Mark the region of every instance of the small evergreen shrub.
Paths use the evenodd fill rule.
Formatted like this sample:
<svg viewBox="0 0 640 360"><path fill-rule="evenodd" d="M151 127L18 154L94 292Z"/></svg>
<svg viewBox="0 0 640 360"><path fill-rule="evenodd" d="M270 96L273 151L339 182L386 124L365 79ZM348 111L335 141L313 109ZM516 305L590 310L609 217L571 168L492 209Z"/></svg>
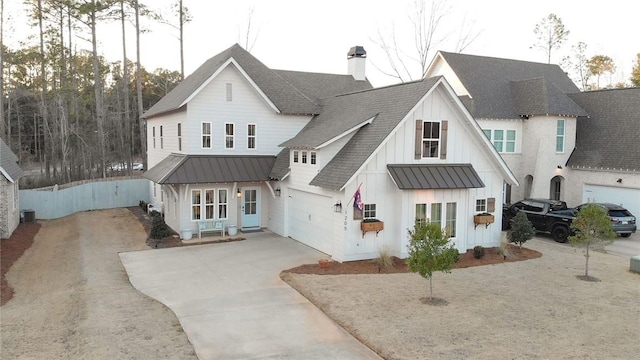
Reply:
<svg viewBox="0 0 640 360"><path fill-rule="evenodd" d="M482 258L485 254L485 248L479 245L473 248L473 254L474 258L478 259Z"/></svg>
<svg viewBox="0 0 640 360"><path fill-rule="evenodd" d="M152 212L152 225L150 233L150 238L155 239L162 239L171 235L172 235L172 232L168 225L165 222L163 218L159 212Z"/></svg>

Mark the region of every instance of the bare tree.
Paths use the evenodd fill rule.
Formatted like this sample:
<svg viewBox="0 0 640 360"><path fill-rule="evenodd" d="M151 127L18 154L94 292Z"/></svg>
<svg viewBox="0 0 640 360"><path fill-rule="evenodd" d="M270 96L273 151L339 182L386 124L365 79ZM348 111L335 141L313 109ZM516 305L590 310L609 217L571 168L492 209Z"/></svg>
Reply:
<svg viewBox="0 0 640 360"><path fill-rule="evenodd" d="M586 53L587 46L584 42L580 42L573 46L572 47L572 56L568 56L562 59L560 66L564 68L572 71L572 79L579 84L579 86L583 91L588 90L589 85L588 84L591 74L588 68L588 60Z"/></svg>
<svg viewBox="0 0 640 360"><path fill-rule="evenodd" d="M0 137L5 138L7 132L5 126L4 101L4 0L0 0ZM10 139L7 138L7 144L11 147Z"/></svg>
<svg viewBox="0 0 640 360"><path fill-rule="evenodd" d="M127 134L126 138L130 138L131 141L126 141L125 148L128 148L127 154L128 156L128 166L127 168L130 175L132 171L133 155L133 128L131 123L130 110L129 73L126 44L126 15L125 11L124 0L120 0L121 30L122 28L122 49L123 53L122 72L122 87L124 104L123 105L124 110L123 117L123 124L126 131L123 133Z"/></svg>
<svg viewBox="0 0 640 360"><path fill-rule="evenodd" d="M636 56L635 63L632 69L632 72L630 80L632 85L638 87L640 87L640 53L637 53Z"/></svg>
<svg viewBox="0 0 640 360"><path fill-rule="evenodd" d="M548 63L551 63L551 57L553 49L559 49L563 42L567 39L570 32L564 26L561 19L554 14L549 14L547 17L542 19L541 22L536 25L533 31L537 38L537 42L532 46L541 49L547 54Z"/></svg>
<svg viewBox="0 0 640 360"><path fill-rule="evenodd" d="M147 143L145 122L142 118L143 112L142 80L141 54L140 37L141 33L140 22L140 5L138 0L134 0L135 19L136 37L136 95L138 114L138 118L140 145L140 151L143 158L143 168L148 170L147 163L147 158L146 154L147 150Z"/></svg>
<svg viewBox="0 0 640 360"><path fill-rule="evenodd" d="M444 0L430 0L427 4L427 0L415 0L408 18L411 25L413 43L411 47L407 46L408 51L403 49L404 45L400 40L406 37L396 32L395 24L391 28L389 34L383 35L383 31L378 30L377 37L373 42L385 53L388 66L388 70L383 69L374 62L373 66L386 75L397 79L402 82L425 78L428 67L432 49L446 41L451 34L440 35L443 21L450 13L452 9ZM479 35L472 28L466 28L464 23L456 46L456 51L460 52L472 43Z"/></svg>
<svg viewBox="0 0 640 360"><path fill-rule="evenodd" d="M254 16L254 8L252 7L248 9L246 28L244 32L244 39L240 39L239 43L244 43L244 48L250 53L257 40L260 31L256 31L254 36L252 33L252 27ZM242 32L243 31L239 30L239 38L242 37Z"/></svg>

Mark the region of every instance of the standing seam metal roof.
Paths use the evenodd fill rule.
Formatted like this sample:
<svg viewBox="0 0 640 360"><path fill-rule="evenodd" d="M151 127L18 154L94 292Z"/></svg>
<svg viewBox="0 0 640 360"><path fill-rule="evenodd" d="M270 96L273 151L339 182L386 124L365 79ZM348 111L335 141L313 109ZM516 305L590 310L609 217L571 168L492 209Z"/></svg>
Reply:
<svg viewBox="0 0 640 360"><path fill-rule="evenodd" d="M387 167L391 176L399 189L404 190L437 189L452 189L481 188L485 186L481 179L471 164L389 164Z"/></svg>

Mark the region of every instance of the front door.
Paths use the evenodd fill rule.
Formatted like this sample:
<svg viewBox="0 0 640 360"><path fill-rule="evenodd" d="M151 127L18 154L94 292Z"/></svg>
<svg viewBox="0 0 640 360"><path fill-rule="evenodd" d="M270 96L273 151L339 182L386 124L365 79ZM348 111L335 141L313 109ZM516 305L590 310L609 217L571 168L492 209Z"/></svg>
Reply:
<svg viewBox="0 0 640 360"><path fill-rule="evenodd" d="M260 196L260 188L243 188L243 194L242 217L242 228L260 227L260 204L259 200Z"/></svg>

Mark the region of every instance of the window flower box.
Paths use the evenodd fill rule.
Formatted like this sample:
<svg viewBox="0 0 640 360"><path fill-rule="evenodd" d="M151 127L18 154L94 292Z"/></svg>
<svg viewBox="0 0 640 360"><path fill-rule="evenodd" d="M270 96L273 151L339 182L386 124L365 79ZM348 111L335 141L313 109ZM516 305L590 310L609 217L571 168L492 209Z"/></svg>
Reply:
<svg viewBox="0 0 640 360"><path fill-rule="evenodd" d="M474 228L475 228L479 225L484 224L486 229L489 225L495 222L495 218L494 215L487 213L479 213L481 214L474 215Z"/></svg>
<svg viewBox="0 0 640 360"><path fill-rule="evenodd" d="M383 222L377 219L366 219L362 221L361 221L360 225L363 236L363 238L366 232L375 231L377 236L378 232L382 230L383 230L384 226Z"/></svg>

